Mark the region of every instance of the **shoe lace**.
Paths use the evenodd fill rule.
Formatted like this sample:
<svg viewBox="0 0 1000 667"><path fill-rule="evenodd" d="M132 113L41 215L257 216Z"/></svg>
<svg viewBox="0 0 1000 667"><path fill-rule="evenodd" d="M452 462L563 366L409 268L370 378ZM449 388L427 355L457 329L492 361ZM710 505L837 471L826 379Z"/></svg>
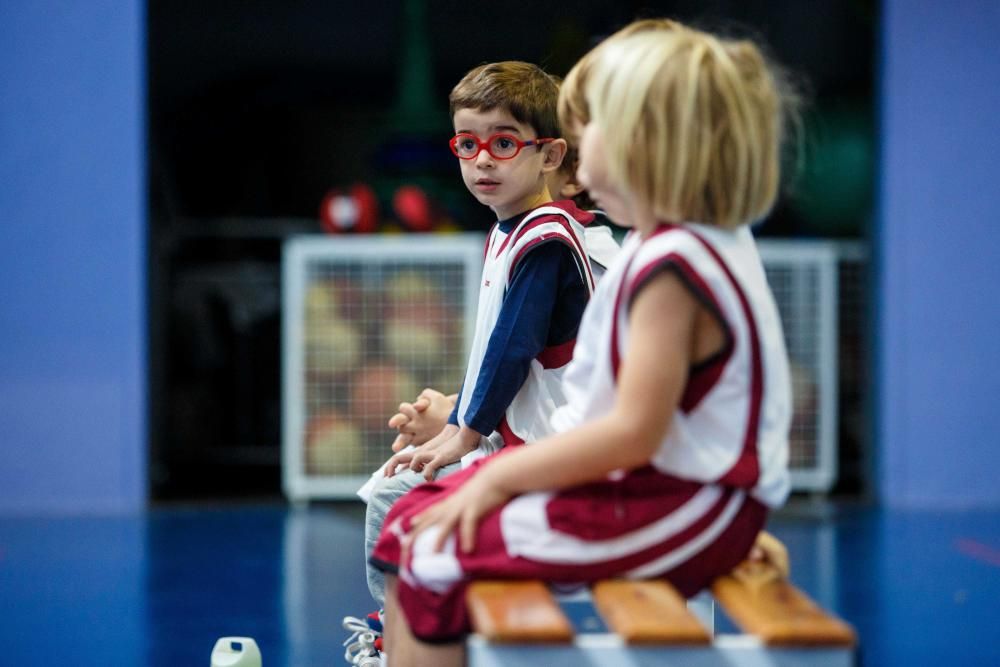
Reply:
<svg viewBox="0 0 1000 667"><path fill-rule="evenodd" d="M347 631L355 633L355 635L365 632L371 632L372 630L367 620L351 616L348 616L343 619L342 627ZM353 641L353 636L352 638L347 641Z"/></svg>
<svg viewBox="0 0 1000 667"><path fill-rule="evenodd" d="M377 655L372 655L370 656L363 656L359 658L355 664L358 667L382 667L383 663L381 656Z"/></svg>
<svg viewBox="0 0 1000 667"><path fill-rule="evenodd" d="M342 644L346 647L345 654L345 659L348 663L357 667L379 667L381 662L378 652L375 648L376 634L372 632L366 620L348 616L344 618L343 625L344 629L352 633Z"/></svg>

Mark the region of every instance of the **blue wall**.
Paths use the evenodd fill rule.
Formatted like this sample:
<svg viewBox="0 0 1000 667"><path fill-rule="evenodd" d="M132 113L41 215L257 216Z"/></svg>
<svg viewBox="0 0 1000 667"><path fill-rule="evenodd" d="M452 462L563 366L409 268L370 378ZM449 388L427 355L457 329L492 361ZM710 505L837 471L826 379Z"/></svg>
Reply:
<svg viewBox="0 0 1000 667"><path fill-rule="evenodd" d="M994 0L885 0L884 7L881 132L882 142L880 228L876 248L879 269L877 354L879 358L876 414L881 415L876 439L880 446L880 490L883 501L891 506L924 507L1000 506L1000 294L1000 76L1000 4Z"/></svg>
<svg viewBox="0 0 1000 667"><path fill-rule="evenodd" d="M126 512L141 509L146 503L145 197L144 102L145 55L144 3L140 0L70 2L7 0L0 4L0 303L0 512Z"/></svg>

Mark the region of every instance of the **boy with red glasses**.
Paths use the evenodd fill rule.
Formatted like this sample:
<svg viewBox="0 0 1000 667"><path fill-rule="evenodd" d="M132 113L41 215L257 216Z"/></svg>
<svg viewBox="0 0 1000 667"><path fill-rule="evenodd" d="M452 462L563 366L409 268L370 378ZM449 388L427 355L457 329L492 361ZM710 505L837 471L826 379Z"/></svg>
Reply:
<svg viewBox="0 0 1000 667"><path fill-rule="evenodd" d="M449 142L468 190L498 217L487 238L476 325L464 382L447 426L436 436L418 448L397 452L385 465L385 475L370 489L366 519L366 547L369 557L390 506L415 485L458 470L461 464L508 446L539 440L551 433L550 415L566 401L561 388L561 376L571 357L582 312L595 285L584 239L584 229L594 218L569 200L554 202L547 182L559 169L568 149L557 122L558 81L533 64L512 61L482 65L470 71L452 90L449 103L456 135ZM357 631L345 657L358 665L373 654L367 645L381 630L377 617L362 621L348 617L344 627ZM383 573L368 565L369 590L381 607L384 599Z"/></svg>

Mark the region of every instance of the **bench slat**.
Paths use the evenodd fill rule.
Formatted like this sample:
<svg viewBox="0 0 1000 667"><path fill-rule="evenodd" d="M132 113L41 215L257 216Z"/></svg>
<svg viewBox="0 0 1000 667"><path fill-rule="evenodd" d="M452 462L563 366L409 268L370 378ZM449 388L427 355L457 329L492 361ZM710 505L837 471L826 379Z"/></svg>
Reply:
<svg viewBox="0 0 1000 667"><path fill-rule="evenodd" d="M712 593L735 623L748 633L756 635L767 644L793 646L854 646L856 634L848 624L826 613L807 596L782 577L778 571L768 564L756 562L744 562L729 574L719 578L712 584Z"/></svg>
<svg viewBox="0 0 1000 667"><path fill-rule="evenodd" d="M645 581L605 580L597 583L593 588L592 595L595 606L609 628L629 643L709 644L710 640L708 632L693 614L689 611L683 598L671 585L663 581Z"/></svg>
<svg viewBox="0 0 1000 667"><path fill-rule="evenodd" d="M571 641L573 636L572 626L544 584L539 581L478 581L470 584L467 593L467 604L473 628L492 642L539 642L566 643Z"/></svg>

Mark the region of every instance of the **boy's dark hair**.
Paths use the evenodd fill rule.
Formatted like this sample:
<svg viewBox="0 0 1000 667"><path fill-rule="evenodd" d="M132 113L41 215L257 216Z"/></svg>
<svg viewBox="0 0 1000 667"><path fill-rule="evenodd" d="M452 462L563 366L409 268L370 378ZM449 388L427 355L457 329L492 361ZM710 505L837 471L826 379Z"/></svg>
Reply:
<svg viewBox="0 0 1000 667"><path fill-rule="evenodd" d="M559 172L561 172L572 178L578 168L579 156L577 148L572 144L568 144L567 149L562 162L559 168ZM572 200L579 209L584 210L591 210L597 208L596 204L590 197L585 189L580 191L577 195L573 196ZM551 193L554 198L559 198L559 193Z"/></svg>
<svg viewBox="0 0 1000 667"><path fill-rule="evenodd" d="M469 71L449 94L450 112L452 116L460 109L474 109L484 111L503 109L519 122L529 125L538 133L538 137L560 137L557 110L559 87L557 82L536 65L519 61L506 61L481 65Z"/></svg>
<svg viewBox="0 0 1000 667"><path fill-rule="evenodd" d="M559 167L559 171L572 177L578 169L579 157L578 149L573 144L568 144L563 160Z"/></svg>

